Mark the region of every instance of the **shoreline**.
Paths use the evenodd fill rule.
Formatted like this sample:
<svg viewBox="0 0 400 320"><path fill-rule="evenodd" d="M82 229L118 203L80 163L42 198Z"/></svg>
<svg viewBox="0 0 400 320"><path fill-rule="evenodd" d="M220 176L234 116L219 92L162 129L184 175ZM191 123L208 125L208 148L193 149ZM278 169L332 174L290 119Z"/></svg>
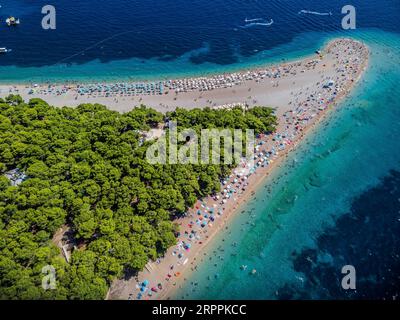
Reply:
<svg viewBox="0 0 400 320"><path fill-rule="evenodd" d="M209 249L218 231L224 227L236 217L242 207L250 202L252 197L261 189L262 184L266 183L267 179L269 178L278 171L289 157L296 151L298 146L308 137L313 133L316 133L318 129L324 120L328 120L332 114L333 108L342 102L348 95L344 95L343 97L333 104L330 108L326 109L322 115L310 126L305 130L299 140L283 153L269 166L269 170L266 170L263 175L261 171L259 176L254 179L255 181L249 190L249 194L244 195L236 203L236 205L231 212L227 214L226 218L222 224L210 234L206 241L203 241L203 247L193 256L196 258ZM169 299L174 296L177 290L182 289L175 286L168 291L165 291L163 295L159 295L158 298L160 300ZM182 274L187 276L196 271L186 269ZM182 278L177 281L177 285L182 283Z"/></svg>
<svg viewBox="0 0 400 320"><path fill-rule="evenodd" d="M278 169L281 169L283 164L289 157L292 154L296 151L298 146L310 135L314 132L316 132L323 121L329 119L329 116L332 115L333 108L337 106L341 101L347 97L347 95L343 95L339 100L334 103L331 107L326 109L316 121L303 132L303 134L296 143L282 153L280 157L275 160L271 165L264 173L260 172L260 175L253 180L255 180L248 194L243 195L236 203L236 205L231 212L227 213L226 220L217 228L213 229L213 233L209 234L207 240L203 241L203 245L199 251L193 256L196 258L209 249L218 231L222 229L237 216L242 206L248 204L254 194L260 190L260 186L273 174L277 173ZM169 291L165 291L164 294L158 296L158 300L169 300L177 293L175 292L182 288L176 287L182 283L182 278L176 281L176 286L172 287ZM196 270L190 270L186 269L180 274L190 277L191 272L192 274Z"/></svg>
<svg viewBox="0 0 400 320"><path fill-rule="evenodd" d="M293 88L292 77L294 73L296 80L295 89L299 89L306 84L318 80L322 81L312 69L314 61L320 58L319 54L314 53L306 56L273 64L269 63L252 68L241 68L237 71L231 72L213 73L202 76L143 81L82 83L68 81L63 84L51 84L47 83L39 84L6 84L0 83L0 97L4 97L10 94L19 94L26 100L33 98L41 98L50 104L58 107L69 106L75 106L85 103L99 103L105 105L109 108L121 112L128 112L133 106L143 104L162 112L174 111L176 107L192 108L205 107L217 108L226 104L267 105L282 107L288 104L287 96ZM269 95L268 91L277 91L278 86L281 90L280 95ZM326 47L336 40L331 40L324 43ZM307 61L312 64L308 66L301 64ZM333 75L332 71L326 78Z"/></svg>
<svg viewBox="0 0 400 320"><path fill-rule="evenodd" d="M346 82L347 85L342 88L332 101L323 101L327 106L323 109L307 123L298 135L291 139L286 144L287 148L282 151L277 152L266 167L261 167L254 173L248 176L247 184L248 188L242 193L233 196L233 202L229 200L223 209L225 213L212 222L213 226L204 230L204 236L194 241L193 246L197 244L196 252L184 252L186 260L183 264L178 261L177 266L175 270L170 269L171 261L175 261L174 248L169 248L163 259L157 263L149 262L146 266L145 270L139 273L137 279L123 280L116 280L111 287L109 293L110 299L132 299L133 292L140 293L140 286L137 286L145 279L150 279L151 286L158 282L163 283L163 287L161 291L148 296L144 299L155 299L159 300L170 299L176 292L185 279L184 277L189 275L197 269L197 258L206 252L210 245L216 233L227 225L236 215L242 205L248 202L254 193L258 191L260 184L264 183L271 174L276 172L277 168L281 168L282 164L304 139L307 135L316 130L320 124L342 100L346 98L355 85L360 79L368 65L368 60L369 50L365 45L357 41L348 39L339 39L331 41L324 49L324 53L329 51L334 46L341 41L359 45L364 50L365 60L359 65L353 78ZM283 131L289 127L287 120L287 113L292 110L278 110L279 126L278 124L277 133ZM183 225L194 219L195 208L191 208L188 212L192 213L187 217L182 219L179 224L181 230ZM219 203L214 199L208 199L212 197L207 197L202 203L207 202L210 207ZM271 140L269 135L265 141L265 146L262 152L266 149L270 148ZM168 281L163 281L168 279L162 275L167 273L170 276ZM197 201L197 208L200 208ZM179 268L179 272L175 271Z"/></svg>
<svg viewBox="0 0 400 320"><path fill-rule="evenodd" d="M242 66L239 61L238 66L233 66L224 70L217 68L215 70L211 69L205 72L197 71L187 73L183 72L175 74L171 73L167 76L160 75L152 76L149 75L137 76L137 78L130 78L129 76L115 77L117 78L109 77L100 77L95 79L87 78L87 80L83 79L62 79L58 78L41 80L36 81L30 80L0 80L0 87L9 86L15 86L19 87L32 86L36 84L40 86L46 86L50 84L58 86L61 86L65 84L76 85L89 85L95 83L113 84L121 82L128 83L147 83L171 80L180 80L190 78L212 77L225 74L240 73L250 70L257 70L274 65L290 62L299 61L310 57L314 54L311 53L295 59L285 58L280 59L280 62L252 62L247 65ZM325 43L329 43L329 39L323 43Z"/></svg>
<svg viewBox="0 0 400 320"><path fill-rule="evenodd" d="M190 78L211 77L223 74L240 73L250 70L257 70L274 65L304 60L310 58L315 53L303 53L295 58L290 57L276 58L266 60L264 61L252 61L245 63L241 62L237 62L230 66L225 66L225 68L218 65L214 68L209 68L204 72L199 70L187 72L182 72L175 74L171 73L167 76L161 74L153 76L151 75L141 75L134 78L127 75L122 77L99 77L96 79L87 78L77 79L70 78L62 79L58 78L37 80L28 79L22 80L0 80L0 87L5 86L32 86L35 84L42 85L46 85L50 84L57 85L69 84L73 85L86 84L91 84L99 82L110 84L118 82L129 82L133 83L162 81L171 79L176 80ZM328 43L341 36L337 35L328 37L322 41L318 45L322 47L326 47ZM65 65L59 65L60 68L68 67L66 63ZM12 67L18 68L18 66L14 65Z"/></svg>

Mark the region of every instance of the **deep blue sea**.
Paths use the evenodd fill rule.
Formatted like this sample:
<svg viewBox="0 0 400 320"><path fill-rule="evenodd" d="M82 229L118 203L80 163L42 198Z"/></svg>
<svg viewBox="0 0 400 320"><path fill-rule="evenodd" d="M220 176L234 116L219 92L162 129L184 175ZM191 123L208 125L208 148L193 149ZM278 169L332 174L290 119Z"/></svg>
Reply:
<svg viewBox="0 0 400 320"><path fill-rule="evenodd" d="M242 207L228 229L217 236L208 255L198 259L198 271L192 274L177 293L176 298L194 299L357 299L398 299L400 288L400 138L400 2L396 0L354 0L350 1L304 0L207 0L77 1L51 0L57 11L57 30L48 32L41 28L41 7L49 1L0 0L0 47L12 48L12 52L0 56L0 82L52 81L89 81L131 79L150 79L221 72L301 57L312 53L330 39L339 36L350 36L364 41L371 49L370 66L363 79L352 93L285 163L259 190L250 202ZM350 3L357 9L357 30L341 30L341 7ZM341 286L341 267L352 264L356 270L356 290L344 290ZM21 26L9 30L3 23L8 14L21 18ZM258 25L246 27L245 19L262 19L275 22L269 26ZM309 10L333 15L298 14L299 10ZM240 265L248 265L246 271L241 270ZM258 271L253 275L248 272L253 269Z"/></svg>
<svg viewBox="0 0 400 320"><path fill-rule="evenodd" d="M18 81L74 80L85 81L89 80L144 79L219 72L309 54L332 32L341 31L341 7L348 4L347 0L194 0L112 0L108 1L98 0L73 1L67 0L0 0L0 46L12 49L11 53L0 56L0 81ZM390 32L398 32L400 4L398 0L354 0L350 2L357 8L357 28L376 28ZM43 30L41 25L42 17L41 8L50 2L56 9L56 30ZM256 26L245 28L245 19L273 19L274 23L270 26ZM17 28L8 28L3 21L11 15L21 18L21 25ZM302 9L324 13L331 12L332 16L304 15L297 14Z"/></svg>

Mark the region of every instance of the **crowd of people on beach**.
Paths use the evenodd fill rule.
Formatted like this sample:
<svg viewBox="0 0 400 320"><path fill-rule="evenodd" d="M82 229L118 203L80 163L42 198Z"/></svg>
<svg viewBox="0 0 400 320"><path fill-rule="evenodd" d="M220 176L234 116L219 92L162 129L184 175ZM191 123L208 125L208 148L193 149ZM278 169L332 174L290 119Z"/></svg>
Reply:
<svg viewBox="0 0 400 320"><path fill-rule="evenodd" d="M55 84L32 84L25 87L30 95L42 95L46 96L51 95L61 96L67 94L72 94L77 99L82 96L89 98L108 98L137 97L149 95L160 95L172 93L176 94L197 91L201 92L234 87L242 84L247 81L254 81L258 82L265 79L278 79L296 73L295 68L301 66L303 62L296 62L277 66L265 68L257 70L245 71L206 77L175 79L151 82L136 82L100 83L86 84L82 83L78 84L65 84L61 85ZM304 64L304 70L314 68L318 60L313 60ZM15 86L9 88L10 93L16 93L20 90Z"/></svg>
<svg viewBox="0 0 400 320"><path fill-rule="evenodd" d="M147 270L136 279L136 284L128 299L145 299L158 298L168 284L175 286L186 265L191 265L191 271L197 271L196 258L189 259L191 250L197 251L208 237L207 233L212 229L218 220L225 219L226 210L229 203L237 203L238 199L251 186L249 182L250 177L268 166L278 158L279 154L296 142L303 135L303 131L317 119L319 115L335 102L337 98L344 95L360 73L363 66L368 57L368 51L365 46L358 42L346 39L334 41L325 50L335 56L335 77L322 77L321 81L296 94L292 93L291 108L282 114L278 131L271 135L260 134L257 138L254 150L254 161L244 161L227 177L221 183L221 192L215 194L197 202L194 207L187 212L186 216L179 221L180 229L176 245L168 251L165 257L156 261L156 266L151 262L146 266ZM248 72L246 78L228 78L233 82L260 76L259 72ZM276 68L275 76L280 77L283 73L290 73L290 67ZM188 81L179 83L177 87L181 86L193 88L193 83ZM167 270L160 276L156 270ZM307 65L312 67L316 63L312 60ZM238 266L241 270L245 270L248 266ZM168 263L168 268L161 267L163 263ZM223 84L225 77L218 78ZM250 274L256 274L254 268ZM217 80L213 85L220 85Z"/></svg>
<svg viewBox="0 0 400 320"><path fill-rule="evenodd" d="M160 81L137 82L97 83L87 84L83 83L77 84L70 83L61 85L48 83L36 84L27 85L26 89L30 95L40 95L47 96L51 95L60 96L68 94L73 95L76 100L80 97L93 98L114 98L139 97L153 95L176 94L196 91L201 92L219 89L233 88L249 81L259 82L267 79L276 80L292 75L296 75L299 68L301 73L314 68L318 63L320 59L313 59L306 62L299 62L285 63L281 65L218 75L204 77L177 79L172 79ZM10 93L18 93L19 89L16 85L9 88Z"/></svg>
<svg viewBox="0 0 400 320"><path fill-rule="evenodd" d="M227 74L204 77L179 79L150 82L120 82L116 83L72 84L56 85L58 84L32 84L27 87L29 94L50 95L55 95L59 96L67 94L73 94L76 99L80 96L93 98L116 97L130 97L150 95L161 95L171 93L177 94L195 91L211 91L216 89L229 88L239 85L246 81L260 81L267 78L274 79L278 79L293 73L292 70L297 66L302 66L300 61L295 63L288 63L281 66L267 68L256 70L238 72ZM318 60L311 61L304 65L305 70L314 67ZM9 89L13 93L18 89L14 86Z"/></svg>

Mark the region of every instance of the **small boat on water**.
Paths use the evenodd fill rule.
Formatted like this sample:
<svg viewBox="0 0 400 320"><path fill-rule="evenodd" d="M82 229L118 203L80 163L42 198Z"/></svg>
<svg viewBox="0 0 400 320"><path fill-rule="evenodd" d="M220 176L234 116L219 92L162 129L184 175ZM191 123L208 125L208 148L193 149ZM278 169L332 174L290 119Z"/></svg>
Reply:
<svg viewBox="0 0 400 320"><path fill-rule="evenodd" d="M0 55L2 53L6 53L10 51L10 50L4 47L0 47Z"/></svg>
<svg viewBox="0 0 400 320"><path fill-rule="evenodd" d="M14 17L10 17L6 19L6 22L8 26L15 26L20 24L20 20Z"/></svg>

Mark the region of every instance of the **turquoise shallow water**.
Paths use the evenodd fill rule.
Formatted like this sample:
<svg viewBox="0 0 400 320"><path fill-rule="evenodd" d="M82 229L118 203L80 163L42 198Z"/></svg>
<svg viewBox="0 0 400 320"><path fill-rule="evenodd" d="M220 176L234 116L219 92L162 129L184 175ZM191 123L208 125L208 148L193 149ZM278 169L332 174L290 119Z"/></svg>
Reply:
<svg viewBox="0 0 400 320"><path fill-rule="evenodd" d="M223 65L207 62L200 64L193 64L191 60L193 56L209 50L207 46L187 52L173 60L166 62L156 58L144 59L133 58L103 62L97 59L83 64L59 64L44 66L0 66L0 83L16 83L49 81L54 82L76 81L84 82L137 80L141 81L167 79L184 77L203 76L234 71L271 64L285 60L297 59L314 53L315 49L323 46L324 42L331 35L318 32L308 32L297 36L289 42L258 53L249 57L237 56L237 61L228 65Z"/></svg>
<svg viewBox="0 0 400 320"><path fill-rule="evenodd" d="M228 229L216 237L207 256L203 256L197 271L190 276L174 298L182 299L278 299L285 298L314 299L337 298L342 299L358 297L381 298L398 293L400 268L398 232L400 223L400 198L396 190L381 192L391 175L391 170L400 170L400 105L398 101L400 94L400 35L371 29L354 35L367 43L371 50L370 66L362 81L353 92L312 135L308 137L273 178L268 179L250 202L242 207ZM359 270L358 279L359 286L356 291L350 292L340 289L341 269L344 264L352 264ZM248 265L246 272L240 269L240 265ZM258 270L254 276L248 272L253 269ZM375 207L369 204L369 200L378 203ZM377 222L388 222L385 226ZM374 239L380 239L378 244ZM388 284L388 279L394 279Z"/></svg>

